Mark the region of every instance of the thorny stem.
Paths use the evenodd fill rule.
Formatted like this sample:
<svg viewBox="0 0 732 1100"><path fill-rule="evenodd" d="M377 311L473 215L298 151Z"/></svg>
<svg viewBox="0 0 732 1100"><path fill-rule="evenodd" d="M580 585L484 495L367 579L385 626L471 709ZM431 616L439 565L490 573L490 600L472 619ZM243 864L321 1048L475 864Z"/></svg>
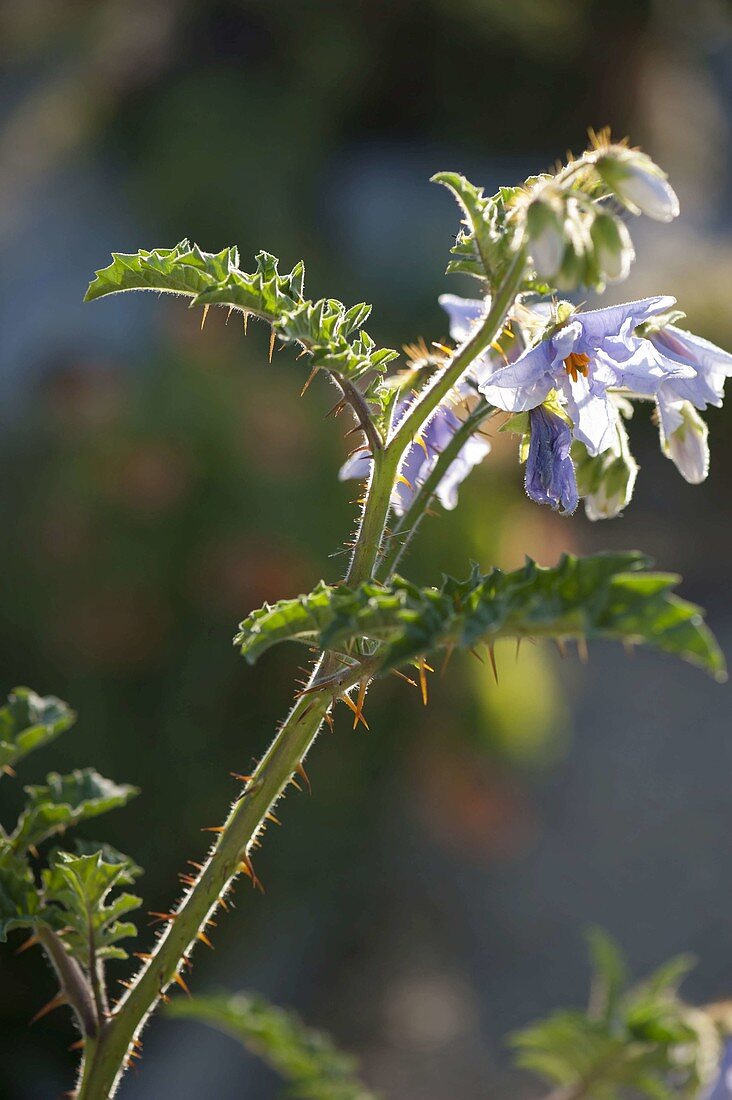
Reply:
<svg viewBox="0 0 732 1100"><path fill-rule="evenodd" d="M396 569L398 563L415 534L432 500L443 477L466 443L482 424L497 412L495 408L483 400L480 405L469 414L446 446L440 453L430 473L419 488L406 512L399 519L388 538L388 547L383 554L376 571L377 579L386 582Z"/></svg>
<svg viewBox="0 0 732 1100"><path fill-rule="evenodd" d="M44 925L39 925L37 931L38 938L55 971L61 992L75 1012L83 1035L90 1039L96 1035L99 1027L99 1019L90 987L78 962L68 954L60 937L50 928Z"/></svg>
<svg viewBox="0 0 732 1100"><path fill-rule="evenodd" d="M135 1043L149 1015L168 986L180 977L180 970L238 873L246 873L257 883L248 854L264 827L265 819L284 792L316 738L323 721L335 701L356 684L375 675L376 664L366 659L353 666L341 666L333 654L322 654L303 693L297 698L288 716L231 810L195 883L174 911L167 916L162 934L135 979L110 1016L100 1023L97 1036L86 1043L76 1100L106 1100L114 1096ZM496 338L519 288L525 260L521 249L516 255L484 321L445 368L426 386L384 448L372 442L373 464L364 507L346 582L354 586L372 577L378 561L397 472L404 453L418 431L477 356ZM361 422L361 411L358 401L353 407ZM344 397L353 405L352 396L344 391ZM419 499L427 504L427 494Z"/></svg>
<svg viewBox="0 0 732 1100"><path fill-rule="evenodd" d="M474 360L486 350L499 334L509 309L517 294L525 268L526 259L524 249L519 247L493 299L490 309L486 317L443 369L434 376L410 407L387 443L386 454L397 451L400 457L439 405L459 380Z"/></svg>

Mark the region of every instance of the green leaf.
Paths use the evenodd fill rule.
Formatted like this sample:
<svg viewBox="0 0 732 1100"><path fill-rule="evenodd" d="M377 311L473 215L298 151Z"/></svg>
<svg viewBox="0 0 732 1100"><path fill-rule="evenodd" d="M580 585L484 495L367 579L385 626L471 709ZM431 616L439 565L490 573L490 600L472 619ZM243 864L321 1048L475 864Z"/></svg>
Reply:
<svg viewBox="0 0 732 1100"><path fill-rule="evenodd" d="M111 890L131 883L139 870L127 860L107 862L101 849L95 853L77 856L66 852L57 853L51 864L42 874L47 919L54 923L69 952L90 971L96 959L114 958L125 959L128 954L118 945L120 940L136 936L137 930L133 923L120 919L141 906L141 898L124 892L110 899Z"/></svg>
<svg viewBox="0 0 732 1100"><path fill-rule="evenodd" d="M41 697L27 687L17 687L10 693L7 704L0 709L0 774L32 751L49 743L72 725L76 717L73 711L63 702L54 696Z"/></svg>
<svg viewBox="0 0 732 1100"><path fill-rule="evenodd" d="M0 854L0 942L6 942L8 932L16 928L32 927L39 922L42 906L34 881L32 872L26 860L5 849Z"/></svg>
<svg viewBox="0 0 732 1100"><path fill-rule="evenodd" d="M119 785L101 776L92 768L75 771L64 776L51 772L46 778L46 785L30 786L24 788L29 797L24 810L10 839L10 843L17 853L39 844L48 837L80 822L124 805L138 793L138 789L127 784Z"/></svg>
<svg viewBox="0 0 732 1100"><path fill-rule="evenodd" d="M338 1051L326 1035L305 1026L295 1014L271 1005L259 997L243 993L232 996L225 995L174 1001L167 1009L168 1014L181 1018L195 1019L230 1035L267 1062L290 1084L288 1095L304 1100L374 1100L374 1095L357 1080L355 1060Z"/></svg>
<svg viewBox="0 0 732 1100"><path fill-rule="evenodd" d="M385 586L370 582L355 589L319 584L313 592L258 609L242 622L234 640L250 663L274 643L290 639L346 653L359 637L379 643L381 672L444 647L468 648L503 637L607 638L636 644L647 644L690 661L723 680L725 663L714 637L704 623L700 609L672 593L677 576L647 572L648 559L636 552L602 554L581 558L566 554L554 568L544 568L529 560L523 568L506 574L496 569L484 575L475 567L466 582L446 577L440 588L421 588L397 576Z"/></svg>
<svg viewBox="0 0 732 1100"><path fill-rule="evenodd" d="M311 367L328 370L352 381L372 371L382 374L388 363L398 356L392 349L376 349L373 339L361 328L372 308L361 302L350 309L335 299L308 300L304 298L304 266L301 261L286 275L279 274L277 258L266 252L257 253L255 271L249 274L239 270L237 248L228 248L217 254L205 253L185 240L172 249L141 250L133 255L113 254L113 263L98 271L87 292L85 300L90 301L108 294L132 290L155 290L190 296L195 306L223 305L263 319L272 325L273 332L281 341L309 351Z"/></svg>
<svg viewBox="0 0 732 1100"><path fill-rule="evenodd" d="M589 1011L560 1011L512 1036L509 1040L517 1052L517 1063L567 1090L568 1095L591 1096L600 1100L624 1100L638 1093L656 1100L698 1096L700 1088L716 1074L720 1044L716 1025L705 1013L688 1007L678 996L678 983L690 964L688 959L673 960L641 983L628 988L625 962L616 944L602 931L594 930L589 935L594 971Z"/></svg>

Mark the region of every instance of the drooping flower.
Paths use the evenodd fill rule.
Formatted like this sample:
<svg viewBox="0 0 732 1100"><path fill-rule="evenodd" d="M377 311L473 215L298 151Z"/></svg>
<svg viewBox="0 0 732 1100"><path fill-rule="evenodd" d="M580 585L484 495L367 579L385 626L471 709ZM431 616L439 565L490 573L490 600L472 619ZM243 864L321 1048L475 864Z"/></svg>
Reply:
<svg viewBox="0 0 732 1100"><path fill-rule="evenodd" d="M442 404L424 428L418 441L413 442L406 451L400 470L401 479L395 486L392 497L392 507L399 516L407 511L417 492L432 471L440 455L461 425L461 421L451 407ZM453 510L457 505L459 487L474 467L480 463L490 451L489 441L474 433L463 446L439 482L435 495L446 510ZM339 471L339 481L357 478L364 479L368 476L371 465L371 456L366 450L354 455L346 461ZM397 421L408 405L403 401L397 412Z"/></svg>
<svg viewBox="0 0 732 1100"><path fill-rule="evenodd" d="M703 411L710 405L720 407L723 401L725 380L732 375L732 355L706 340L670 324L659 328L650 327L647 338L665 358L678 365L690 367L694 372L691 378L675 376L663 382L657 393L657 401L662 449L674 462L684 478L694 485L707 477L709 464L708 435L706 424L695 410Z"/></svg>
<svg viewBox="0 0 732 1100"><path fill-rule="evenodd" d="M617 411L608 390L623 389L643 396L655 396L663 382L671 378L691 378L695 372L688 365L673 361L659 352L650 340L636 333L636 329L653 317L668 310L676 300L665 295L592 311L576 312L550 332L549 336L525 351L515 362L497 370L479 384L479 389L490 403L507 411L526 411L541 405L553 389L557 391L573 424L573 436L584 444L592 456L612 447L615 437Z"/></svg>
<svg viewBox="0 0 732 1100"><path fill-rule="evenodd" d="M529 412L530 438L525 475L525 486L528 496L536 502L547 504L570 515L576 508L579 498L574 468L570 455L572 438L570 426L564 419L541 404Z"/></svg>
<svg viewBox="0 0 732 1100"><path fill-rule="evenodd" d="M727 1038L724 1047L718 1075L709 1088L700 1098L700 1100L732 1100L732 1040Z"/></svg>

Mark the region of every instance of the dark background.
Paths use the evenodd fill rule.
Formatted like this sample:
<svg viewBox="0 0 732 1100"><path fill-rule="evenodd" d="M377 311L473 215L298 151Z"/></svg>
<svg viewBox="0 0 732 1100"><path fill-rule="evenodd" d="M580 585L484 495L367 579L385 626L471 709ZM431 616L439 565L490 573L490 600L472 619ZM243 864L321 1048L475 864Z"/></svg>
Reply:
<svg viewBox="0 0 732 1100"><path fill-rule="evenodd" d="M629 135L671 172L683 213L673 228L633 221L639 260L627 285L612 288L607 301L674 292L694 329L731 348L732 23L726 2L670 0L439 0L354 3L8 0L0 5L0 480L3 692L19 682L66 697L81 714L76 729L22 768L21 782L83 764L143 788L138 801L86 831L128 850L144 867L145 909L167 908L176 896L177 872L206 849L201 827L219 822L236 787L227 772L248 770L288 706L299 650L285 647L249 670L229 643L237 623L253 606L340 576L356 492L336 479L346 425L323 419L333 395L320 380L300 399L308 368L283 351L267 366L268 332L212 313L204 330L183 302L128 295L82 306L86 282L112 251L171 245L186 235L212 251L237 242L245 269L259 247L307 264L310 294L374 302L373 335L385 345L448 336L436 295L471 288L442 275L458 216L447 194L426 181L436 169L457 169L489 188L515 182L585 144L587 125ZM360 1056L370 1085L399 1100L539 1096L542 1088L510 1069L505 1034L554 1006L582 1003L587 981L582 929L597 922L621 939L637 973L682 950L701 959L687 989L698 1000L732 995L732 766L728 690L665 658L595 645L586 668L541 647L499 651L500 686L473 658L455 658L448 677L432 679L430 708L396 679L368 696L369 734L352 732L345 712L317 746L308 765L316 796L289 795L256 865L267 895L241 888L215 933L216 952L196 954L195 990L251 988L295 1007ZM549 564L564 550L639 546L684 576L684 594L708 606L711 623L730 653L730 415L712 410L713 471L704 487L688 487L658 450L655 428L639 414L631 435L642 468L633 507L609 525L562 519L524 499L514 440L503 440L461 493L461 510L427 522L408 569L426 583L468 564L517 566L526 552ZM0 956L0 1093L14 1100L53 1099L72 1083L74 1031L63 1011L28 1029L26 1022L54 990L41 957ZM159 1017L146 1034L144 1061L120 1092L124 1100L271 1098L275 1080L228 1039ZM2 817L18 808L20 783L2 782Z"/></svg>

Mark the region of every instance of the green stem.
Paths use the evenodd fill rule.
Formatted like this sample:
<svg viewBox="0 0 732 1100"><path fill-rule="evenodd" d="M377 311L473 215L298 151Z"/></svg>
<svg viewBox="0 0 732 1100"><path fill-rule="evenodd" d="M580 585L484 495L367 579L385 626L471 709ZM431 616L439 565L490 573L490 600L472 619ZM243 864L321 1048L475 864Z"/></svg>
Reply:
<svg viewBox="0 0 732 1100"><path fill-rule="evenodd" d="M161 995L178 976L184 961L232 882L249 865L249 850L263 827L266 816L281 797L311 747L334 700L375 671L375 664L365 659L355 666L339 666L335 655L321 655L304 694L300 696L232 809L194 885L169 917L151 955L110 1017L102 1022L96 1040L87 1043L76 1100L106 1100L114 1096L137 1037ZM420 428L473 361L495 339L519 287L525 260L520 250L515 257L483 323L442 372L425 388L384 449L374 447L372 472L354 550L346 578L347 583L355 586L373 576L382 543L393 490L401 458Z"/></svg>
<svg viewBox="0 0 732 1100"><path fill-rule="evenodd" d="M456 353L442 371L437 373L411 406L387 444L386 453L396 452L401 456L437 407L449 393L475 359L491 345L499 334L520 286L526 263L525 251L521 247L516 253L503 280L493 298L489 312L470 338Z"/></svg>
<svg viewBox="0 0 732 1100"><path fill-rule="evenodd" d="M395 571L399 561L415 534L432 500L443 477L466 443L485 421L495 414L497 409L483 400L480 405L468 415L447 445L439 455L435 464L415 495L408 509L399 519L385 541L389 544L382 556L376 571L376 578L385 583Z"/></svg>

